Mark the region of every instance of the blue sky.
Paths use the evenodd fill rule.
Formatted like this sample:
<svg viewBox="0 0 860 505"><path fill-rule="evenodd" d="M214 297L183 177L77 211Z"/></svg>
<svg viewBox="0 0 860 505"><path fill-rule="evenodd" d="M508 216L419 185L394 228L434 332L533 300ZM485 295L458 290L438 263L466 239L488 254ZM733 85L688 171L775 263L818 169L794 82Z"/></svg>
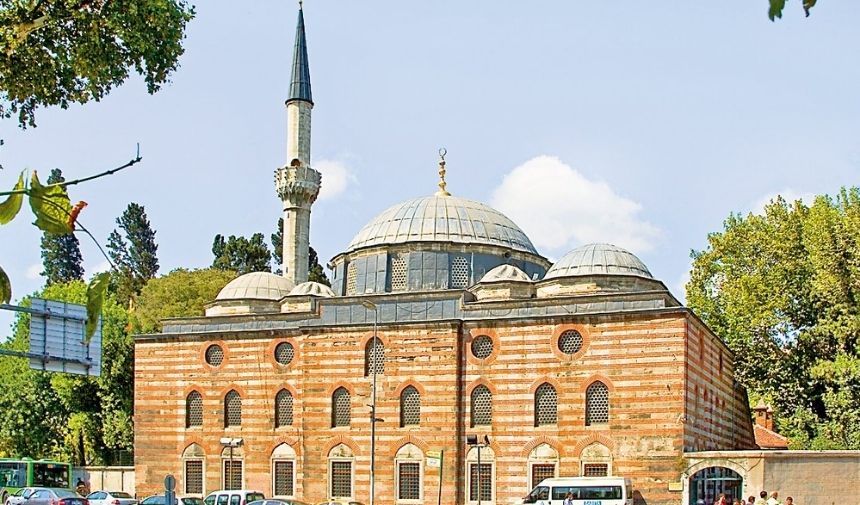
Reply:
<svg viewBox="0 0 860 505"><path fill-rule="evenodd" d="M312 158L323 174L324 193L312 210L311 242L325 260L340 252L364 223L393 203L435 191L438 147L447 148L449 190L455 195L491 203L517 221L545 256L555 259L584 242L606 241L630 248L680 297L691 250L704 248L708 232L718 231L729 212L754 212L772 195L802 196L836 192L840 186L857 184L860 167L860 64L859 2L823 1L804 19L799 0L789 2L783 20L771 24L766 15L767 0L734 0L719 2L395 2L341 2L308 0L305 11L314 98ZM182 65L162 91L151 97L136 77L98 103L37 112L38 128L19 131L11 120L0 123L1 186L11 188L19 170L61 168L70 179L125 163L140 142L144 162L120 174L72 189L72 199L90 202L81 219L103 242L130 200L143 204L157 233L162 274L174 268L209 266L214 234L272 233L281 209L273 187L273 170L286 161L285 101L297 8L291 2L202 2L189 28ZM39 233L24 214L0 230L0 263L12 278L15 299L40 287ZM81 237L88 271L104 267L94 247ZM1 337L9 326L10 314L0 314Z"/></svg>

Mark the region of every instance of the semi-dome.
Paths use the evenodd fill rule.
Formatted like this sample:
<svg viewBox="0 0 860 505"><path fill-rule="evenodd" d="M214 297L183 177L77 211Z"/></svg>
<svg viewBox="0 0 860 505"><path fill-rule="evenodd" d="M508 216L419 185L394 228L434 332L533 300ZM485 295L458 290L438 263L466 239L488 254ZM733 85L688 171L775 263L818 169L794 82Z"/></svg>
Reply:
<svg viewBox="0 0 860 505"><path fill-rule="evenodd" d="M307 281L297 285L289 292L289 296L304 296L327 297L334 297L335 295L331 288L321 283L311 281Z"/></svg>
<svg viewBox="0 0 860 505"><path fill-rule="evenodd" d="M266 272L252 272L240 276L228 283L217 295L216 300L233 300L246 299L269 300L279 300L290 293L294 286L290 280L282 276Z"/></svg>
<svg viewBox="0 0 860 505"><path fill-rule="evenodd" d="M480 280L481 283L506 282L530 282L528 275L520 269L515 266L507 264L503 264L496 267L487 272Z"/></svg>
<svg viewBox="0 0 860 505"><path fill-rule="evenodd" d="M653 279L652 275L644 263L632 253L622 248L609 244L598 243L585 245L572 250L550 267L543 280L564 277L590 275L630 275Z"/></svg>
<svg viewBox="0 0 860 505"><path fill-rule="evenodd" d="M500 212L485 204L462 198L440 194L408 200L388 208L363 227L347 247L346 253L365 247L413 242L445 242L465 244L480 244L504 247L538 255L531 241L516 224Z"/></svg>

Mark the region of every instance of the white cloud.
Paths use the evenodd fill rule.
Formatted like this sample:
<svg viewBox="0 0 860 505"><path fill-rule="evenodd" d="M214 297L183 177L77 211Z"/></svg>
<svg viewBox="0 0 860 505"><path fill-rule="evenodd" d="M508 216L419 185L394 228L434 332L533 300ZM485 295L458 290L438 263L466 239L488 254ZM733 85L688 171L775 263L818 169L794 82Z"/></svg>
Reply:
<svg viewBox="0 0 860 505"><path fill-rule="evenodd" d="M38 264L34 264L27 268L25 275L27 279L32 280L39 280L41 277L41 273L43 269L43 265L40 263L36 263Z"/></svg>
<svg viewBox="0 0 860 505"><path fill-rule="evenodd" d="M675 295L682 304L686 304L686 285L690 280L691 277L690 274L692 267L692 262L688 267L682 274L678 280L672 291L672 294Z"/></svg>
<svg viewBox="0 0 860 505"><path fill-rule="evenodd" d="M763 214L765 206L774 200L778 196L780 196L790 204L792 204L797 200L802 200L805 205L811 205L815 198L815 194L808 192L799 192L790 188L786 188L781 191L770 193L763 196L756 200L751 206L751 212L758 214Z"/></svg>
<svg viewBox="0 0 860 505"><path fill-rule="evenodd" d="M634 252L644 252L653 248L655 240L661 233L659 229L638 216L642 206L636 202L619 195L603 181L591 181L556 157L543 155L532 159L513 169L493 192L492 204L522 227L536 245L563 253L578 245L594 242L605 242L629 249Z"/></svg>
<svg viewBox="0 0 860 505"><path fill-rule="evenodd" d="M332 160L323 159L314 161L313 167L322 173L321 187L318 199L325 200L334 198L344 193L351 184L355 183L357 179L353 173L347 168L343 162Z"/></svg>

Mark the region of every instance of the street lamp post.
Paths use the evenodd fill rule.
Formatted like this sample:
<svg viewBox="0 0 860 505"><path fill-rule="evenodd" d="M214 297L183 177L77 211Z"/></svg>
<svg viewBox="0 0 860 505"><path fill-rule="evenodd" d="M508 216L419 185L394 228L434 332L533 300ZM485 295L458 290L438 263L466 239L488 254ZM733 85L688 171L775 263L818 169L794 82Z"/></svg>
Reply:
<svg viewBox="0 0 860 505"><path fill-rule="evenodd" d="M481 478L482 480L481 455L481 449L490 446L490 441L487 435L483 435L483 443L479 442L477 435L466 435L466 444L477 449L477 505L481 505L482 499Z"/></svg>
<svg viewBox="0 0 860 505"><path fill-rule="evenodd" d="M377 335L378 317L378 307L372 302L365 300L360 303L366 308L373 311L374 315L373 336L371 359L372 390L371 397L371 412L370 416L371 426L370 472L370 496L369 505L375 505L375 456L376 434L376 424L377 420L376 411L376 400L378 356L378 339Z"/></svg>

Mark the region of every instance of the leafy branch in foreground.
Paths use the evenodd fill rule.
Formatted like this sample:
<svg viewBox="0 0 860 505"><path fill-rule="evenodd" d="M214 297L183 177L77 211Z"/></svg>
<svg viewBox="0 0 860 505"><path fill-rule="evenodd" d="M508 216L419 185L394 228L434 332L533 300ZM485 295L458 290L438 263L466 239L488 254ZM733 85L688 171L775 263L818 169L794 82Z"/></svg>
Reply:
<svg viewBox="0 0 860 505"><path fill-rule="evenodd" d="M90 237L101 253L113 268L113 263L94 236L83 225L79 219L80 213L87 204L82 201L73 206L67 192L67 186L89 181L116 173L141 161L138 147L137 156L123 165L97 174L79 179L44 185L40 182L36 170L30 174L29 181L22 170L15 185L11 191L0 192L0 197L7 196L0 204L0 226L9 223L17 216L23 205L24 196L28 197L30 207L36 218L34 225L42 231L58 235L66 235L72 233L78 229ZM89 340L95 332L99 315L106 295L109 282L109 272L103 272L94 276L87 288L87 319L85 340ZM11 282L4 270L0 266L0 303L9 303L12 297Z"/></svg>
<svg viewBox="0 0 860 505"><path fill-rule="evenodd" d="M782 13L786 3L786 0L769 0L769 7L768 16L771 21L775 21L776 18L782 18ZM802 0L802 4L806 17L809 17L811 8L815 6L817 0Z"/></svg>

